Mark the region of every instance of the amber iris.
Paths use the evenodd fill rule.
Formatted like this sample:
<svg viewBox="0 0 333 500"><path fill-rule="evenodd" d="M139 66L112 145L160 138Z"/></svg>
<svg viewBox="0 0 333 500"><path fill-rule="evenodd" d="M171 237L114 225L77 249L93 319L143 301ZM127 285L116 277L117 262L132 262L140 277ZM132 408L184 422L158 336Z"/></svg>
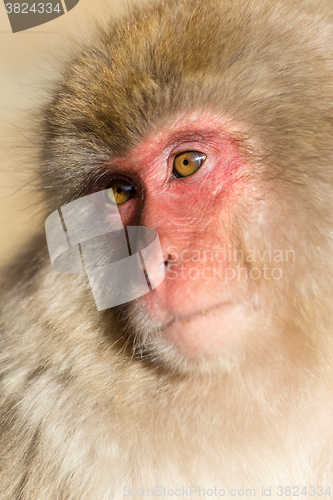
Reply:
<svg viewBox="0 0 333 500"><path fill-rule="evenodd" d="M121 205L125 203L135 196L136 191L134 187L126 181L122 180L114 180L110 185L106 192L107 202L112 204Z"/></svg>
<svg viewBox="0 0 333 500"><path fill-rule="evenodd" d="M187 151L178 154L174 159L173 168L173 172L176 177L187 177L195 173L202 165L207 156L197 151Z"/></svg>

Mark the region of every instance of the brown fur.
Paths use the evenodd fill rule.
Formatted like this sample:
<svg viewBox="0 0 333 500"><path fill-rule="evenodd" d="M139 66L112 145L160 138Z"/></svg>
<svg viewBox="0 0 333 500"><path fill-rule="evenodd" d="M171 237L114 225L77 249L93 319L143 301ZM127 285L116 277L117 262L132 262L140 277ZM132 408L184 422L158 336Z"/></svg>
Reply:
<svg viewBox="0 0 333 500"><path fill-rule="evenodd" d="M131 337L123 322L140 321L139 309L97 312L86 276L61 275L51 269L44 236L34 237L29 249L15 260L5 275L1 310L1 447L0 500L102 500L123 498L123 488L186 487L256 489L256 496L261 496L261 488L272 486L272 498L278 498L276 486L333 486L333 390L333 314L332 170L333 152L333 11L328 2L285 0L169 0L136 10L98 35L94 43L78 51L68 63L42 118L43 142L39 172L48 214L68 201L104 187L108 176L102 166L113 156L127 153L147 137L190 112L214 114L236 135L251 167L248 184L263 186L262 199L253 198L251 217L240 210L237 216L243 246L254 242L264 248L273 243L280 248L296 248L296 265L287 267L284 280L255 290L261 298L249 341L239 350L206 364L206 370L188 369L185 360L178 360L171 351L160 349L160 357L132 355ZM271 220L271 232L263 234L259 216ZM256 238L247 235L250 225L256 226Z"/></svg>

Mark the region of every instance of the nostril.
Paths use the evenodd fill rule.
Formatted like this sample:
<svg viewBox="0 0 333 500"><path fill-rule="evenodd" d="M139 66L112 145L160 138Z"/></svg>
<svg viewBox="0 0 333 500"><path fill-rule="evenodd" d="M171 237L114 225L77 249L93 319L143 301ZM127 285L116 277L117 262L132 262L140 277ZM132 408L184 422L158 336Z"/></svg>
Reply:
<svg viewBox="0 0 333 500"><path fill-rule="evenodd" d="M164 259L164 266L167 267L169 263L172 259L170 254L169 253L167 257L165 261Z"/></svg>

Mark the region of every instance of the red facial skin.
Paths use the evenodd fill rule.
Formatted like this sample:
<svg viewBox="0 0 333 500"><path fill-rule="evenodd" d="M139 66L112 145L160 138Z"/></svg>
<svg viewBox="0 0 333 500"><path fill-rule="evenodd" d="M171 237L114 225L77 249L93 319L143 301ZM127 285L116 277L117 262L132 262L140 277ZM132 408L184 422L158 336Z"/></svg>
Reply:
<svg viewBox="0 0 333 500"><path fill-rule="evenodd" d="M145 225L157 230L162 248L166 273L165 280L154 290L140 299L142 306L152 320L164 325L163 331L168 339L182 350L192 354L212 353L227 343L236 341L246 315L242 314L245 304L244 299L246 288L245 279L232 279L232 268L237 267L235 262L223 262L223 249L234 248L233 239L234 212L240 201L244 207L248 198L249 187L243 180L248 167L241 153L239 142L215 119L192 116L178 121L168 128L150 137L126 156L113 158L108 166L113 170L116 178L122 178L134 186L138 194L126 203L118 206L124 225ZM174 157L183 151L197 151L205 154L206 158L201 167L193 174L184 178L177 178L172 174Z"/></svg>

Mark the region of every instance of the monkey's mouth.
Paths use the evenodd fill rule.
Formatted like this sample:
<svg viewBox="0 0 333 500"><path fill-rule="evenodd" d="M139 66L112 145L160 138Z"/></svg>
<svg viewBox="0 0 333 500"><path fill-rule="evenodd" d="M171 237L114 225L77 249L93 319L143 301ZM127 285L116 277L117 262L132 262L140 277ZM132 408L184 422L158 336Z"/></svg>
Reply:
<svg viewBox="0 0 333 500"><path fill-rule="evenodd" d="M204 316L207 317L212 313L216 312L221 311L225 308L232 305L231 301L226 302L222 303L191 313L183 315L175 315L175 317L169 320L163 327L169 327L177 323L184 324L191 322L191 321Z"/></svg>
<svg viewBox="0 0 333 500"><path fill-rule="evenodd" d="M204 353L208 354L225 345L235 340L235 336L237 317L240 311L238 306L233 301L228 301L182 316L176 316L166 323L163 327L163 331L164 335L179 347L193 354L198 353L202 354Z"/></svg>
<svg viewBox="0 0 333 500"><path fill-rule="evenodd" d="M186 356L207 355L215 354L237 340L240 333L244 328L246 317L244 306L230 299L224 301L205 308L182 314L164 310L158 315L156 310L152 311L151 302L147 302L143 297L126 306L126 320L130 325L131 334L138 338L142 345L160 344L169 345L183 352Z"/></svg>

